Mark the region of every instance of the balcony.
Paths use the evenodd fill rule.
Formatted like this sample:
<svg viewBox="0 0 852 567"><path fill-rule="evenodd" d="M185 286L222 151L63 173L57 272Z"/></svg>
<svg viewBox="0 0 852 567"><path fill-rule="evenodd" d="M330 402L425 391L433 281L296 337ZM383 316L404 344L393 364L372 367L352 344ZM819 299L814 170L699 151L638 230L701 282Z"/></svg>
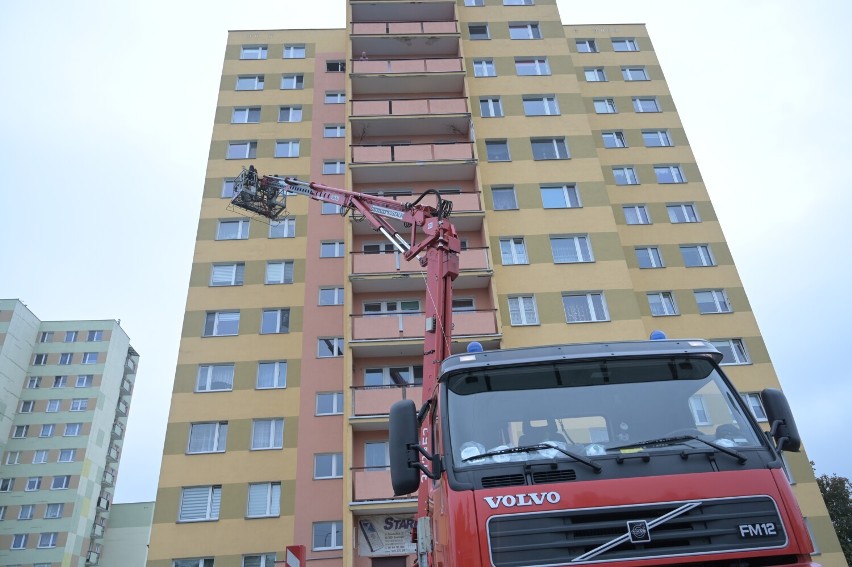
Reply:
<svg viewBox="0 0 852 567"><path fill-rule="evenodd" d="M352 36L365 35L401 35L405 36L420 35L451 34L459 34L457 22L453 21L375 21L373 22L352 22Z"/></svg>
<svg viewBox="0 0 852 567"><path fill-rule="evenodd" d="M377 0L352 0L350 4L352 21L359 23L369 23L385 21L391 22L452 21L456 18L455 0L421 0L417 2L405 2Z"/></svg>
<svg viewBox="0 0 852 567"><path fill-rule="evenodd" d="M107 459L114 461L118 461L120 457L120 449L115 445L111 445L107 453Z"/></svg>
<svg viewBox="0 0 852 567"><path fill-rule="evenodd" d="M416 260L406 261L401 253L367 254L359 252L352 254L352 270L350 278L355 293L372 292L394 292L421 291L425 289L425 281L419 275L427 271ZM455 289L469 289L486 287L490 281L491 269L488 248L470 248L459 253L460 273L454 284Z"/></svg>
<svg viewBox="0 0 852 567"><path fill-rule="evenodd" d="M104 471L103 480L103 484L110 486L114 486L116 479L116 473L114 469L109 468Z"/></svg>
<svg viewBox="0 0 852 567"><path fill-rule="evenodd" d="M395 21L384 18L374 21L361 21L352 23L351 30L352 53L357 57L363 54L371 59L419 56L424 57L438 57L459 56L459 32L457 22L450 20L418 20L409 18L405 21Z"/></svg>
<svg viewBox="0 0 852 567"><path fill-rule="evenodd" d="M92 539L98 539L103 538L105 530L104 526L99 524L95 523L92 529Z"/></svg>
<svg viewBox="0 0 852 567"><path fill-rule="evenodd" d="M417 493L397 497L393 495L393 490L389 470L362 469L360 470L353 470L353 498L356 503L363 504L376 501L398 500L401 502L413 502L412 506L416 504Z"/></svg>
<svg viewBox="0 0 852 567"><path fill-rule="evenodd" d="M358 145L351 146L351 168L353 183L387 183L403 179L409 182L463 180L473 179L475 174L474 146L472 141L460 141L437 143Z"/></svg>
<svg viewBox="0 0 852 567"><path fill-rule="evenodd" d="M97 500L97 505L98 509L105 511L108 511L110 507L110 503L109 499L103 496L100 496Z"/></svg>
<svg viewBox="0 0 852 567"><path fill-rule="evenodd" d="M123 424L117 421L113 425L111 431L111 435L113 439L120 439L124 436L125 428Z"/></svg>
<svg viewBox="0 0 852 567"><path fill-rule="evenodd" d="M351 102L352 113L351 118L353 140L362 140L367 136L445 136L449 131L468 136L470 121L470 112L466 99L461 97L445 96L413 99L385 98L361 98Z"/></svg>
<svg viewBox="0 0 852 567"><path fill-rule="evenodd" d="M133 382L132 382L126 378L124 378L121 383L121 394L128 395L132 393L133 389Z"/></svg>
<svg viewBox="0 0 852 567"><path fill-rule="evenodd" d="M447 57L412 58L355 60L351 62L352 69L351 73L353 100L363 95L394 93L463 93L464 73L463 59L454 55Z"/></svg>
<svg viewBox="0 0 852 567"><path fill-rule="evenodd" d="M91 565L97 565L99 562L99 556L100 556L99 552L93 551L88 551L86 558L86 564Z"/></svg>
<svg viewBox="0 0 852 567"><path fill-rule="evenodd" d="M386 386L352 387L353 403L352 418L363 418L381 416L387 416L391 405L397 401L404 399L413 399L419 406L422 396L422 388L418 386L401 386L392 385Z"/></svg>
<svg viewBox="0 0 852 567"><path fill-rule="evenodd" d="M119 415L126 417L129 413L130 405L128 401L121 396L117 404L116 410Z"/></svg>

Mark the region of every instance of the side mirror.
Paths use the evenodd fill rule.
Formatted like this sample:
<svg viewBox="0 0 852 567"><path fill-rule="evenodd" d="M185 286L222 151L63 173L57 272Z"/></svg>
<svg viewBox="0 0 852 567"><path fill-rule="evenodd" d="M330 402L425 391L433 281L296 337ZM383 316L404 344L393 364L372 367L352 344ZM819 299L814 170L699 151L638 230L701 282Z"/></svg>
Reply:
<svg viewBox="0 0 852 567"><path fill-rule="evenodd" d="M400 400L391 405L389 417L389 451L392 487L395 496L399 496L412 493L418 489L420 482L420 471L416 466L419 462L419 454L416 448L418 441L418 434L419 430L415 403L411 400Z"/></svg>
<svg viewBox="0 0 852 567"><path fill-rule="evenodd" d="M801 439L786 397L779 389L769 388L762 391L761 396L771 427L770 434L775 440L777 449L783 451L799 452L801 444Z"/></svg>

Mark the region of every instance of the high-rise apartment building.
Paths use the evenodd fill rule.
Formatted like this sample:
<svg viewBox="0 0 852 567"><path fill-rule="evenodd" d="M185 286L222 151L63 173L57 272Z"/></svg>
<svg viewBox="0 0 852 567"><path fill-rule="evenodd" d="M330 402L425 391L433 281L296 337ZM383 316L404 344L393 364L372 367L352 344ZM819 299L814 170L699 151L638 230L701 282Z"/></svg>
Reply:
<svg viewBox="0 0 852 567"><path fill-rule="evenodd" d="M150 567L270 567L289 544L306 544L311 565L407 565L399 550L372 550L359 534L358 520L373 517L411 518L416 500L393 497L388 470L388 408L396 399L421 397L424 280L420 266L407 263L366 224L339 217L336 207L296 196L289 199L289 217L269 226L228 209L235 176L251 163L263 174L279 174L409 201L431 188L454 202L453 220L462 237L461 272L455 283L454 334L459 350L475 339L488 349L587 341L642 339L658 328L672 337L706 337L724 354L724 365L759 421L767 421L757 392L779 383L644 25L563 25L554 0L348 0L346 29L232 31L227 43L163 459L148 563ZM805 453L787 455L788 470L825 565L844 563Z"/></svg>
<svg viewBox="0 0 852 567"><path fill-rule="evenodd" d="M49 322L39 320L21 301L0 299L0 455L0 566L76 567L98 564L110 510L139 357L117 320L96 320Z"/></svg>

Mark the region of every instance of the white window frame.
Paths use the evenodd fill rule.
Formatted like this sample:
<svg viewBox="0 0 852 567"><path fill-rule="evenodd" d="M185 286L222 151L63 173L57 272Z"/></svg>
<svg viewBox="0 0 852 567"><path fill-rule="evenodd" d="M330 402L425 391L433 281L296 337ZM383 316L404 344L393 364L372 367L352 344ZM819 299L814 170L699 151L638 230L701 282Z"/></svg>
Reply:
<svg viewBox="0 0 852 567"><path fill-rule="evenodd" d="M76 331L66 331L63 343L64 342L68 343L72 342L76 342L78 334L78 332Z"/></svg>
<svg viewBox="0 0 852 567"><path fill-rule="evenodd" d="M708 244L695 244L693 245L681 245L680 248L685 267L689 268L700 267L711 267L716 266L716 262L712 250ZM687 261L686 251L690 250L694 250L697 254L698 259L700 262L696 264L688 264Z"/></svg>
<svg viewBox="0 0 852 567"><path fill-rule="evenodd" d="M530 6L534 5L534 0L503 0L503 6Z"/></svg>
<svg viewBox="0 0 852 567"><path fill-rule="evenodd" d="M232 111L231 124L254 124L260 122L261 107L234 107Z"/></svg>
<svg viewBox="0 0 852 567"><path fill-rule="evenodd" d="M296 238L296 218L285 218L277 221L270 221L268 232L268 238L272 239L279 238Z"/></svg>
<svg viewBox="0 0 852 567"><path fill-rule="evenodd" d="M554 264L566 264L589 263L595 261L590 238L588 234L582 234L578 235L567 235L551 236L549 239ZM563 259L557 258L557 250L556 246L561 243L564 243L568 250L573 250L574 254L573 258Z"/></svg>
<svg viewBox="0 0 852 567"><path fill-rule="evenodd" d="M241 47L240 60L263 60L267 59L268 51L267 45L243 45Z"/></svg>
<svg viewBox="0 0 852 567"><path fill-rule="evenodd" d="M317 358L337 358L343 356L344 348L344 337L321 337L317 339ZM324 351L319 347L323 344L325 344L329 341L331 341L330 349L331 354L324 354Z"/></svg>
<svg viewBox="0 0 852 567"><path fill-rule="evenodd" d="M178 517L178 522L182 523L208 521L218 520L221 506L221 485L210 485L206 486L186 487L181 488L181 499L179 504ZM206 505L202 515L190 514L191 510L187 510L183 507L186 503L186 497L191 494L193 498L206 498Z"/></svg>
<svg viewBox="0 0 852 567"><path fill-rule="evenodd" d="M613 99L609 98L605 98L601 99L593 99L593 106L597 114L614 114L618 113L617 107Z"/></svg>
<svg viewBox="0 0 852 567"><path fill-rule="evenodd" d="M327 60L326 63L326 72L340 72L342 73L346 71L346 62L342 60Z"/></svg>
<svg viewBox="0 0 852 567"><path fill-rule="evenodd" d="M615 185L619 186L638 185L640 184L638 176L634 167L632 166L617 166L612 168ZM619 182L619 174L621 174L621 178L624 182Z"/></svg>
<svg viewBox="0 0 852 567"><path fill-rule="evenodd" d="M71 400L71 405L68 411L77 412L88 411L88 398L75 398Z"/></svg>
<svg viewBox="0 0 852 567"><path fill-rule="evenodd" d="M505 266L508 265L525 265L529 264L529 258L524 237L508 237L499 239L501 259L501 264Z"/></svg>
<svg viewBox="0 0 852 567"><path fill-rule="evenodd" d="M37 366L46 365L48 360L48 354L44 353L34 354L32 365Z"/></svg>
<svg viewBox="0 0 852 567"><path fill-rule="evenodd" d="M304 89L304 75L299 73L295 74L283 74L281 78L280 90L300 90Z"/></svg>
<svg viewBox="0 0 852 567"><path fill-rule="evenodd" d="M257 148L257 141L233 141L228 143L226 155L226 159L252 159L256 158Z"/></svg>
<svg viewBox="0 0 852 567"><path fill-rule="evenodd" d="M728 296L724 289L708 289L704 290L694 290L694 296L700 314L721 314L733 312ZM703 309L701 305L712 305L712 310ZM703 295L707 298L702 301L698 295Z"/></svg>
<svg viewBox="0 0 852 567"><path fill-rule="evenodd" d="M515 57L515 67L517 76L547 76L551 75L551 71L547 57ZM525 72L527 71L534 71L532 72Z"/></svg>
<svg viewBox="0 0 852 567"><path fill-rule="evenodd" d="M64 510L64 503L47 503L45 507L44 516L43 514L44 519L55 519L62 518Z"/></svg>
<svg viewBox="0 0 852 567"><path fill-rule="evenodd" d="M542 205L543 209L554 209L577 208L582 208L582 203L580 197L579 191L575 184L562 184L560 185L540 185L540 194L542 201ZM561 195L563 206L548 206L548 201L545 200L545 191L550 192L554 195Z"/></svg>
<svg viewBox="0 0 852 567"><path fill-rule="evenodd" d="M246 555L242 557L242 567L274 567L277 557L276 553L270 553Z"/></svg>
<svg viewBox="0 0 852 567"><path fill-rule="evenodd" d="M401 387L413 385L422 385L423 371L422 365L392 365L392 366L364 368L364 387L375 387L394 386ZM377 377L380 377L380 383L375 383ZM373 379L369 378L372 374Z"/></svg>
<svg viewBox="0 0 852 567"><path fill-rule="evenodd" d="M504 210L517 210L518 206L517 197L514 186L500 186L491 188L493 210L497 211Z"/></svg>
<svg viewBox="0 0 852 567"><path fill-rule="evenodd" d="M586 82L607 82L608 80L604 67L593 67L591 68L584 68L584 77Z"/></svg>
<svg viewBox="0 0 852 567"><path fill-rule="evenodd" d="M203 336L208 337L235 336L239 335L240 311L215 311L206 313L204 329L203 330ZM235 323L235 328L233 332L224 333L220 328L223 322L220 320L222 315L229 315L227 323Z"/></svg>
<svg viewBox="0 0 852 567"><path fill-rule="evenodd" d="M632 100L635 113L656 113L661 112L659 102L656 96L650 96L648 97L635 97ZM646 109L645 105L649 105L653 102L653 109Z"/></svg>
<svg viewBox="0 0 852 567"><path fill-rule="evenodd" d="M275 158L296 158L300 157L300 140L296 139L291 139L289 140L276 140L275 144L274 155ZM284 219L288 221L292 219Z"/></svg>
<svg viewBox="0 0 852 567"><path fill-rule="evenodd" d="M623 131L606 131L602 133L602 137L604 148L610 149L619 148L626 148L628 147Z"/></svg>
<svg viewBox="0 0 852 567"><path fill-rule="evenodd" d="M670 291L662 291L660 292L651 292L646 294L650 310L652 316L656 317L667 316L677 316L679 313L673 293Z"/></svg>
<svg viewBox="0 0 852 567"><path fill-rule="evenodd" d="M227 364L205 364L199 365L195 385L194 391L198 393L204 392L233 391L233 385L235 368L233 363ZM230 383L229 387L223 388L213 388L214 382L215 369L224 369L226 368L230 370Z"/></svg>
<svg viewBox="0 0 852 567"><path fill-rule="evenodd" d="M20 464L21 452L19 451L8 451L6 454L5 465L15 465Z"/></svg>
<svg viewBox="0 0 852 567"><path fill-rule="evenodd" d="M344 287L330 286L328 287L320 287L318 294L318 305L323 306L344 305Z"/></svg>
<svg viewBox="0 0 852 567"><path fill-rule="evenodd" d="M103 336L104 330L90 330L87 334L86 342L100 342L103 340Z"/></svg>
<svg viewBox="0 0 852 567"><path fill-rule="evenodd" d="M247 501L246 518L275 517L280 516L281 486L281 482L264 482L260 483L249 483L247 493Z"/></svg>
<svg viewBox="0 0 852 567"><path fill-rule="evenodd" d="M480 115L484 118L503 117L503 112L501 98L502 97L496 96L479 97Z"/></svg>
<svg viewBox="0 0 852 567"><path fill-rule="evenodd" d="M343 478L343 457L342 453L318 453L314 455L314 468L313 479L317 480L336 479ZM320 468L326 469L325 463L320 463L320 458L328 458L328 464L329 474L320 474Z"/></svg>
<svg viewBox="0 0 852 567"><path fill-rule="evenodd" d="M63 432L63 437L73 437L81 435L82 427L82 423L76 422L71 423L66 423Z"/></svg>
<svg viewBox="0 0 852 567"><path fill-rule="evenodd" d="M249 238L250 224L248 219L220 219L217 226L216 241L232 240L244 240ZM236 226L236 232L234 233L234 237L228 237L230 233L228 232L223 232L227 226L227 228L231 228L232 226Z"/></svg>
<svg viewBox="0 0 852 567"><path fill-rule="evenodd" d="M303 107L300 105L279 106L278 123L296 123L302 121L303 113Z"/></svg>
<svg viewBox="0 0 852 567"><path fill-rule="evenodd" d="M323 162L323 175L341 175L345 173L345 160L327 160Z"/></svg>
<svg viewBox="0 0 852 567"><path fill-rule="evenodd" d="M343 521L326 521L324 522L314 522L312 525L312 544L311 549L314 551L323 551L341 549L343 548ZM316 546L317 530L321 527L329 527L328 540L328 544L324 541L322 546Z"/></svg>
<svg viewBox="0 0 852 567"><path fill-rule="evenodd" d="M250 448L252 451L265 450L274 450L283 449L284 423L283 418L266 418L264 419L253 419L252 423L251 444ZM261 425L268 428L268 435L262 435L263 431L260 430Z"/></svg>
<svg viewBox="0 0 852 567"><path fill-rule="evenodd" d="M316 394L315 407L315 416L342 415L344 410L343 392L319 392ZM325 412L320 412L320 407L321 399L325 400L327 397L331 402L331 411Z"/></svg>
<svg viewBox="0 0 852 567"><path fill-rule="evenodd" d="M27 481L25 485L25 491L36 491L40 490L42 481L42 477L38 476L28 477Z"/></svg>
<svg viewBox="0 0 852 567"><path fill-rule="evenodd" d="M345 253L345 245L344 241L323 241L320 245L320 258L342 258Z"/></svg>
<svg viewBox="0 0 852 567"><path fill-rule="evenodd" d="M49 450L45 449L38 449L34 451L32 463L35 464L44 464L48 462L49 456Z"/></svg>
<svg viewBox="0 0 852 567"><path fill-rule="evenodd" d="M622 67L622 75L624 80L629 82L632 81L646 81L650 80L649 76L645 67L640 66L636 67Z"/></svg>
<svg viewBox="0 0 852 567"><path fill-rule="evenodd" d="M17 439L26 438L29 430L29 425L16 425L13 429L11 437Z"/></svg>
<svg viewBox="0 0 852 567"><path fill-rule="evenodd" d="M611 38L613 50L615 52L635 52L639 51L638 44L634 38ZM620 48L623 44L624 48Z"/></svg>
<svg viewBox="0 0 852 567"><path fill-rule="evenodd" d="M745 344L742 338L733 338L731 339L726 339L710 340L709 342L724 355L730 350L731 356L727 363L724 358L719 364L722 365L745 365L752 364Z"/></svg>
<svg viewBox="0 0 852 567"><path fill-rule="evenodd" d="M623 205L622 209L625 217L625 221L627 225L648 225L652 224L650 216L646 205L642 204L637 204L635 205Z"/></svg>
<svg viewBox="0 0 852 567"><path fill-rule="evenodd" d="M35 504L22 504L19 509L17 520L30 520L34 518Z"/></svg>
<svg viewBox="0 0 852 567"><path fill-rule="evenodd" d="M604 293L602 292L587 292L583 293L573 292L567 292L562 294L563 306L567 324L574 324L596 322L606 322L610 320L608 309ZM586 306L590 315L590 319L571 319L566 301L567 298L586 298ZM595 305L595 298L599 298L600 302L599 306ZM601 309L602 313L596 313L597 306Z"/></svg>
<svg viewBox="0 0 852 567"><path fill-rule="evenodd" d="M479 22L468 24L468 36L471 41L477 41L490 40L490 28L488 24L489 23ZM474 29L476 29L477 33L474 33Z"/></svg>
<svg viewBox="0 0 852 567"><path fill-rule="evenodd" d="M283 53L282 57L285 59L302 59L306 58L306 48L305 44L285 44L283 47Z"/></svg>
<svg viewBox="0 0 852 567"><path fill-rule="evenodd" d="M531 326L540 324L535 297L534 295L519 295L508 297L508 304L510 319L511 326Z"/></svg>
<svg viewBox="0 0 852 567"><path fill-rule="evenodd" d="M696 426L705 426L712 425L712 420L703 396L699 394L690 397L688 403Z"/></svg>
<svg viewBox="0 0 852 567"><path fill-rule="evenodd" d="M522 98L525 116L551 116L560 115L559 105L556 96L547 94L549 95L524 95ZM539 104L541 107L541 111L534 106Z"/></svg>
<svg viewBox="0 0 852 567"><path fill-rule="evenodd" d="M480 7L485 5L483 0L464 0L464 6L467 7Z"/></svg>
<svg viewBox="0 0 852 567"><path fill-rule="evenodd" d="M545 138L530 138L533 160L538 161L561 160L570 159L571 154L565 137L549 137ZM543 153L540 150L550 145L550 150ZM554 155L551 156L551 150Z"/></svg>
<svg viewBox="0 0 852 567"><path fill-rule="evenodd" d="M389 454L389 442L385 440L383 441L366 441L364 444L364 458L365 470L374 471L385 470L389 470L390 461ZM377 455L379 460L374 461ZM376 464L370 464L371 462Z"/></svg>
<svg viewBox="0 0 852 567"><path fill-rule="evenodd" d="M221 194L220 193L221 198L232 199L235 195L236 188L234 183L236 178L223 178Z"/></svg>
<svg viewBox="0 0 852 567"><path fill-rule="evenodd" d="M665 266L659 247L655 246L641 246L635 248L637 259L637 264L640 269L653 269L664 268ZM642 266L642 261L641 256L644 254L647 259L648 266Z"/></svg>
<svg viewBox="0 0 852 567"><path fill-rule="evenodd" d="M35 405L35 400L21 400L19 407L19 413L33 413Z"/></svg>
<svg viewBox="0 0 852 567"><path fill-rule="evenodd" d="M256 379L256 389L282 389L287 387L287 361L283 360L277 361L259 361L258 364ZM265 368L271 369L271 385L261 385L261 377Z"/></svg>
<svg viewBox="0 0 852 567"><path fill-rule="evenodd" d="M271 285L277 285L290 284L294 283L294 260L281 260L279 261L268 261L266 265L264 284Z"/></svg>
<svg viewBox="0 0 852 567"><path fill-rule="evenodd" d="M508 23L509 37L512 40L536 40L543 38L540 26L538 22L512 22Z"/></svg>
<svg viewBox="0 0 852 567"><path fill-rule="evenodd" d="M55 431L55 424L42 424L39 435L40 438L48 438L52 437Z"/></svg>
<svg viewBox="0 0 852 567"><path fill-rule="evenodd" d="M84 352L82 358L81 364L87 365L92 364L97 364L98 360L98 352Z"/></svg>
<svg viewBox="0 0 852 567"><path fill-rule="evenodd" d="M51 490L64 490L70 488L70 475L57 475L52 478L51 485Z"/></svg>
<svg viewBox="0 0 852 567"><path fill-rule="evenodd" d="M768 417L762 402L762 399L759 392L745 392L740 394L743 401L757 422L768 422Z"/></svg>
<svg viewBox="0 0 852 567"><path fill-rule="evenodd" d="M54 332L52 331L43 331L40 335L39 343L46 343L53 342Z"/></svg>
<svg viewBox="0 0 852 567"><path fill-rule="evenodd" d="M697 223L701 221L697 208L694 203L683 203L679 204L667 204L667 211L671 224L678 224Z"/></svg>
<svg viewBox="0 0 852 567"><path fill-rule="evenodd" d="M575 42L576 49L578 53L598 53L599 51L596 40L594 39L576 39Z"/></svg>
<svg viewBox="0 0 852 567"><path fill-rule="evenodd" d="M39 389L42 381L42 377L38 376L39 377L29 377L27 380L26 389Z"/></svg>
<svg viewBox="0 0 852 567"><path fill-rule="evenodd" d="M323 138L345 138L345 125L341 124L328 124L324 125L323 132Z"/></svg>
<svg viewBox="0 0 852 567"><path fill-rule="evenodd" d="M511 154L509 148L508 141L505 139L497 139L495 140L485 140L486 154L486 158L488 162L506 162L511 161ZM505 150L505 158L503 156ZM496 150L493 152L490 150Z"/></svg>
<svg viewBox="0 0 852 567"><path fill-rule="evenodd" d="M72 364L73 358L73 354L75 353L61 353L59 359L58 364L61 365L68 365Z"/></svg>
<svg viewBox="0 0 852 567"><path fill-rule="evenodd" d="M209 282L209 286L214 287L239 286L244 284L244 278L245 262L231 262L229 263L215 263L211 265L211 273Z"/></svg>
<svg viewBox="0 0 852 567"><path fill-rule="evenodd" d="M474 77L482 78L485 77L496 77L496 70L493 59L489 58L483 58L479 59L474 59L473 62Z"/></svg>
<svg viewBox="0 0 852 567"><path fill-rule="evenodd" d="M226 451L228 431L228 421L221 422L213 422L191 423L188 437L186 454L196 454L223 453ZM208 448L204 447L200 448L196 446L193 450L193 437L197 436L195 445L199 445L204 440L203 437L210 437L211 432L212 447Z"/></svg>
<svg viewBox="0 0 852 567"><path fill-rule="evenodd" d="M75 461L76 452L75 449L60 449L58 457L56 462L63 463L70 463Z"/></svg>
<svg viewBox="0 0 852 567"><path fill-rule="evenodd" d="M264 75L241 75L236 78L235 91L251 91L262 90L264 89L265 77Z"/></svg>
<svg viewBox="0 0 852 567"><path fill-rule="evenodd" d="M54 377L53 385L50 387L55 388L64 388L67 383L67 375L60 375Z"/></svg>
<svg viewBox="0 0 852 567"><path fill-rule="evenodd" d="M29 534L23 533L25 534L13 534L10 549L15 550L27 549L28 537Z"/></svg>
<svg viewBox="0 0 852 567"><path fill-rule="evenodd" d="M643 130L642 132L643 142L646 147L672 147L673 145L671 138L667 130Z"/></svg>
<svg viewBox="0 0 852 567"><path fill-rule="evenodd" d="M345 92L341 91L328 91L325 93L324 102L326 104L344 104L346 101Z"/></svg>

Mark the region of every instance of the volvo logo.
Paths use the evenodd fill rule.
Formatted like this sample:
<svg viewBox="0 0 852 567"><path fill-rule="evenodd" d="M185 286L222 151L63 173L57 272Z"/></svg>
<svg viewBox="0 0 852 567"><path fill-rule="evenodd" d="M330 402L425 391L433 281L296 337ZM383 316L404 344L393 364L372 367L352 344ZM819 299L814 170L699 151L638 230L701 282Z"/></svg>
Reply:
<svg viewBox="0 0 852 567"><path fill-rule="evenodd" d="M514 495L508 495L489 497L484 497L484 499L491 509L496 509L501 506L509 508L540 505L546 502L551 504L555 504L559 502L561 498L559 493L553 492L541 492L539 493L526 493Z"/></svg>
<svg viewBox="0 0 852 567"><path fill-rule="evenodd" d="M647 522L643 520L637 521L628 521L627 526L629 537L631 543L651 542L650 531Z"/></svg>

